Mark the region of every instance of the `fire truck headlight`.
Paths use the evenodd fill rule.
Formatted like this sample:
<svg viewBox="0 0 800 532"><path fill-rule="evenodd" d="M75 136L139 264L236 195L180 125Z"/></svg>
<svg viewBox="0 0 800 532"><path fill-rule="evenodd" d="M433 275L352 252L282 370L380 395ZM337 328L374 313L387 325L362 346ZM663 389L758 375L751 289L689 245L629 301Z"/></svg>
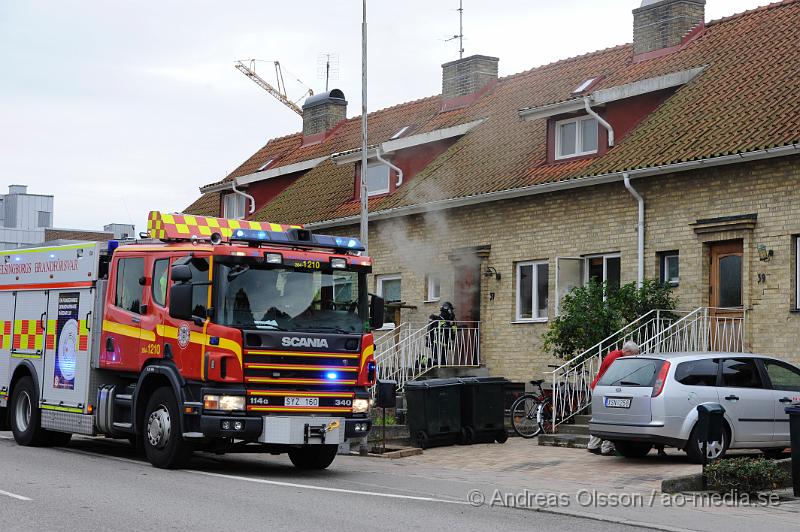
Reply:
<svg viewBox="0 0 800 532"><path fill-rule="evenodd" d="M245 410L245 399L243 396L213 395L204 395L204 408L208 410L235 411L241 411Z"/></svg>
<svg viewBox="0 0 800 532"><path fill-rule="evenodd" d="M369 399L354 399L352 409L353 413L365 413L369 411L370 403Z"/></svg>

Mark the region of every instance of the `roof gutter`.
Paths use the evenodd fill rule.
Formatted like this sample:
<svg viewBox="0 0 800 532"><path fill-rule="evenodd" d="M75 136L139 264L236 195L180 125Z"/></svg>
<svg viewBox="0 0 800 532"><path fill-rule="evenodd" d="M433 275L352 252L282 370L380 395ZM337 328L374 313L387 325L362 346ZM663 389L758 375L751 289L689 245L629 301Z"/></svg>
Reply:
<svg viewBox="0 0 800 532"><path fill-rule="evenodd" d="M253 214L255 211L255 199L253 196L246 193L238 189L237 188L237 179L239 178L234 178L231 182L231 188L233 192L246 198L250 203L249 214Z"/></svg>
<svg viewBox="0 0 800 532"><path fill-rule="evenodd" d="M637 201L638 205L638 223L637 227L638 239L637 245L638 251L637 287L640 288L643 286L644 278L644 256L645 234L645 205L643 197L633 187L630 182L630 177L628 172L623 172L624 186Z"/></svg>
<svg viewBox="0 0 800 532"><path fill-rule="evenodd" d="M613 127L603 118L596 112L592 109L590 104L591 98L590 96L585 96L583 99L585 109L588 114L594 118L607 130L608 134L608 146L612 148L615 144L615 137Z"/></svg>
<svg viewBox="0 0 800 532"><path fill-rule="evenodd" d="M396 187L400 187L403 183L404 175L402 169L395 165L390 162L382 157L382 151L381 146L378 146L375 153L376 159L385 165L394 170L397 174L397 178Z"/></svg>
<svg viewBox="0 0 800 532"><path fill-rule="evenodd" d="M380 220L455 208L477 204L510 199L623 181L623 172L614 172L597 176L579 178L545 184L481 194L459 198L448 199L374 212L369 215L370 220ZM694 169L728 165L758 160L769 159L800 154L800 144L795 143L789 145L742 153L639 169L627 172L630 179L694 170ZM351 225L359 221L358 215L331 220L306 224L307 228L318 229Z"/></svg>

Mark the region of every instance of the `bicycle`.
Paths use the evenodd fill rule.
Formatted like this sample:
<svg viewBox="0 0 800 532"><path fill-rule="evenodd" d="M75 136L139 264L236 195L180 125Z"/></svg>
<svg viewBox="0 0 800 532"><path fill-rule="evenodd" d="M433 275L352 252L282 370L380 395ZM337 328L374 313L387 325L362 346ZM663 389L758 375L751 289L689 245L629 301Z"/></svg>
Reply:
<svg viewBox="0 0 800 532"><path fill-rule="evenodd" d="M528 439L534 438L543 432L550 433L554 432L553 419L554 421L552 389L547 391L541 386L545 379L529 381L533 386L538 388L538 392L526 392L514 401L510 407L512 427L519 436ZM577 411L578 405L581 404L587 389L586 377L587 371L583 370L581 374L581 382L576 392L567 384L563 383L564 388L562 396L569 398L569 402L563 410L564 415L555 415L556 424L571 417ZM558 368L551 365L549 367Z"/></svg>

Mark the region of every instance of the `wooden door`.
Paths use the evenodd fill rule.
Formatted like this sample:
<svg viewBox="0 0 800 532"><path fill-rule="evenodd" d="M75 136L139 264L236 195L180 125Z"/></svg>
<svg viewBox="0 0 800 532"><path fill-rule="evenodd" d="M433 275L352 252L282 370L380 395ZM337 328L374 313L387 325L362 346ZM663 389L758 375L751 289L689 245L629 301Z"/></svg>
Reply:
<svg viewBox="0 0 800 532"><path fill-rule="evenodd" d="M743 244L741 240L737 240L710 244L709 304L710 350L715 351L740 351L742 347L743 304L744 292L743 275L744 271L743 254Z"/></svg>
<svg viewBox="0 0 800 532"><path fill-rule="evenodd" d="M480 306L481 280L480 259L475 255L457 258L453 260L454 272L454 305L457 320L465 322L480 322Z"/></svg>

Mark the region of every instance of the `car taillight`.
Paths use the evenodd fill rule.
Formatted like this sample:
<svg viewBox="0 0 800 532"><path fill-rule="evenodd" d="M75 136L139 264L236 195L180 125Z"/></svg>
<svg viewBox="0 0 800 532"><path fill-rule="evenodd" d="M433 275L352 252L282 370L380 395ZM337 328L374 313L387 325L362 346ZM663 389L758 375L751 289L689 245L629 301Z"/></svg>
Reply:
<svg viewBox="0 0 800 532"><path fill-rule="evenodd" d="M660 395L663 390L666 380L667 375L669 371L670 365L669 361L664 361L661 367L657 377L654 383L652 392L650 397L656 397Z"/></svg>

